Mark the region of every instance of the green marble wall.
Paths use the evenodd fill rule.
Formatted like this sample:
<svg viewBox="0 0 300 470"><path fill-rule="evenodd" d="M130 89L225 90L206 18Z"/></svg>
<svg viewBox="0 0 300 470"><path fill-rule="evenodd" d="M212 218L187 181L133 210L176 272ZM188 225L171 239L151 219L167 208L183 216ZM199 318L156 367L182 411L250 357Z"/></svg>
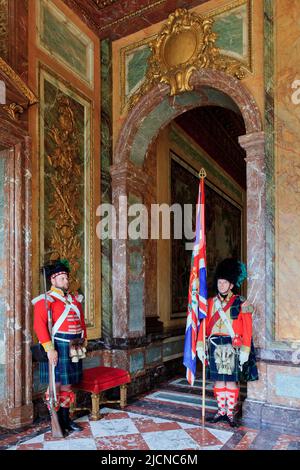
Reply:
<svg viewBox="0 0 300 470"><path fill-rule="evenodd" d="M148 365L153 363L160 362L162 359L162 347L160 346L154 346L148 348L145 353L146 363Z"/></svg>
<svg viewBox="0 0 300 470"><path fill-rule="evenodd" d="M274 97L275 55L274 49L275 45L274 27L275 3L273 0L265 0L264 3L264 65L265 87L265 112L264 119L265 141L266 181L266 210L267 214L266 223L266 265L268 268L266 282L266 312L271 312L266 317L267 340L270 342L275 335L275 265L274 261L275 247L274 221L275 219L275 181L274 177L275 173L275 138L274 131L275 127L274 114Z"/></svg>
<svg viewBox="0 0 300 470"><path fill-rule="evenodd" d="M144 322L144 306L143 302L144 290L144 278L141 278L143 267L144 247L144 243L142 239L134 239L128 238L129 256L129 284L128 282L129 290L129 331L139 331L143 330ZM128 197L128 207L130 207L134 204L140 204L143 202L142 198L130 193ZM128 217L128 225L140 215Z"/></svg>
<svg viewBox="0 0 300 470"><path fill-rule="evenodd" d="M247 44L248 34L248 24L247 5L245 4L229 13L225 13L215 18L215 22L213 26L213 31L218 35L216 43L216 46L225 52L238 54L242 60L248 52Z"/></svg>
<svg viewBox="0 0 300 470"><path fill-rule="evenodd" d="M5 249L5 223L4 219L5 213L5 195L4 191L5 173L5 159L0 156L0 400L4 398L5 390L6 379L5 370L5 342L6 305L4 294L5 284L5 260L6 256Z"/></svg>
<svg viewBox="0 0 300 470"><path fill-rule="evenodd" d="M164 361L171 359L173 355L174 356L179 355L183 355L184 345L184 339L185 338L181 337L179 338L175 338L174 341L167 342L163 344L163 361Z"/></svg>
<svg viewBox="0 0 300 470"><path fill-rule="evenodd" d="M133 354L130 356L130 373L133 374L139 371L144 369L144 355L142 352L138 352Z"/></svg>
<svg viewBox="0 0 300 470"><path fill-rule="evenodd" d="M101 165L101 203L112 203L112 198L110 171L110 167L112 163L112 58L111 41L104 39L101 43L101 153L100 157ZM112 244L111 240L101 240L101 249L102 293L101 297L102 309L102 336L109 339L112 335Z"/></svg>
<svg viewBox="0 0 300 470"><path fill-rule="evenodd" d="M40 3L40 43L48 52L59 60L61 60L77 74L86 80L91 81L93 68L92 61L93 44L85 34L81 31L54 6L50 3L45 4L42 0Z"/></svg>
<svg viewBox="0 0 300 470"><path fill-rule="evenodd" d="M125 57L126 81L126 97L130 96L138 87L143 81L146 73L147 67L147 60L150 55L151 51L148 45L144 45L136 49Z"/></svg>

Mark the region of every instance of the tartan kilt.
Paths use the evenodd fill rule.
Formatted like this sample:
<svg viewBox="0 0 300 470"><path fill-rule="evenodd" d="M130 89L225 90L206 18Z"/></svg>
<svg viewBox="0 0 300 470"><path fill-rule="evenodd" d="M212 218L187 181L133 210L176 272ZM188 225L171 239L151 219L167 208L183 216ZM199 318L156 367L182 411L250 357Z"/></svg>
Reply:
<svg viewBox="0 0 300 470"><path fill-rule="evenodd" d="M208 353L209 363L206 369L206 379L214 381L225 381L245 382L258 380L258 372L256 362L256 358L254 346L251 340L251 347L248 361L244 364L242 370L240 370L239 365L239 349L236 350L233 372L231 375L225 374L219 374L217 368L215 360L214 353L216 348L214 344L213 345L209 339L208 342ZM214 343L222 345L223 344L232 344L231 336L212 336Z"/></svg>
<svg viewBox="0 0 300 470"><path fill-rule="evenodd" d="M59 382L63 385L72 384L76 384L80 382L82 377L82 360L76 363L72 362L69 356L69 342L58 341L55 337L54 344L55 348L58 352L58 362L55 368L55 381ZM49 362L39 363L39 369L40 381L42 384L49 383ZM80 338L82 335L72 335L72 338Z"/></svg>
<svg viewBox="0 0 300 470"><path fill-rule="evenodd" d="M219 336L213 336L208 339L208 357L209 363L206 369L206 379L214 381L220 381L231 382L229 381L238 382L239 380L239 349L234 351L238 353L238 354L235 353L234 361L234 365L232 374L222 374L218 373L218 371L215 359L215 355L214 355L216 347L210 340L211 339L218 345L232 344L231 336Z"/></svg>

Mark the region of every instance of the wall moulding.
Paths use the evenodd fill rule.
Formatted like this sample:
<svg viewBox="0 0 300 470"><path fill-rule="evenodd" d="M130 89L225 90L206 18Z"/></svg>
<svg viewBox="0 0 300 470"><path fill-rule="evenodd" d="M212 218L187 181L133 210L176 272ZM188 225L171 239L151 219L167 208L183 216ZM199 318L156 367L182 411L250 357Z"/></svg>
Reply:
<svg viewBox="0 0 300 470"><path fill-rule="evenodd" d="M18 102L13 101L9 103L1 104L2 109L6 112L10 119L17 121L22 113L30 106L37 103L38 99L22 79L7 63L4 59L0 57L0 76L3 80L6 85L6 88L10 90L9 97L10 99L12 90L15 97Z"/></svg>

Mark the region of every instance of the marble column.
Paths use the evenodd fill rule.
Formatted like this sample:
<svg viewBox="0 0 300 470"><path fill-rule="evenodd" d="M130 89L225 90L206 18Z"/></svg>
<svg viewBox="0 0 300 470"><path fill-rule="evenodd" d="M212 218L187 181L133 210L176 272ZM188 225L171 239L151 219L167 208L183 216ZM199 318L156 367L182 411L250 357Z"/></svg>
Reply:
<svg viewBox="0 0 300 470"><path fill-rule="evenodd" d="M266 341L266 319L265 315L266 295L266 193L266 181L264 147L265 143L264 132L257 132L239 137L239 144L246 150L247 176L247 273L248 271L247 296L248 300L255 306L255 312L253 318L253 332L254 342L257 347L264 348Z"/></svg>
<svg viewBox="0 0 300 470"><path fill-rule="evenodd" d="M129 161L124 164L116 164L111 167L112 187L112 197L113 205L116 211L117 219L117 226L116 237L112 243L112 254L113 274L112 283L113 303L112 322L113 338L121 339L142 337L145 333L144 291L145 279L144 246L144 241L140 239L136 240L130 240L128 236L128 225L129 221L127 216L129 207L133 203L144 203L144 199L148 178L142 169L138 168Z"/></svg>
<svg viewBox="0 0 300 470"><path fill-rule="evenodd" d="M6 328L6 402L0 404L0 424L8 428L16 428L31 423L33 418L32 391L32 362L30 349L31 341L31 230L31 172L30 168L31 156L31 144L28 136L23 141L18 143L11 149L7 169L8 210L7 212L8 218L7 222L10 235L7 247L8 257L8 269L7 280L10 287L7 299Z"/></svg>

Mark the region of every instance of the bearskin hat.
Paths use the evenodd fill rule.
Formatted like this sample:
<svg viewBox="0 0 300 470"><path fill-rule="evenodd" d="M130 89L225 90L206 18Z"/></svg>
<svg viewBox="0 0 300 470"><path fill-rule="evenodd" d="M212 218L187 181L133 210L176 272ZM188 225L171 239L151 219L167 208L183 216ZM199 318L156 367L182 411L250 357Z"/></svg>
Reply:
<svg viewBox="0 0 300 470"><path fill-rule="evenodd" d="M60 259L51 263L44 266L43 266L42 270L45 269L45 273L48 280L49 279L54 275L56 274L56 275L64 273L68 274L70 273L70 269L69 262L65 259Z"/></svg>
<svg viewBox="0 0 300 470"><path fill-rule="evenodd" d="M239 288L244 280L247 278L247 273L245 264L238 260L234 258L226 258L218 264L216 268L214 278L214 287L217 291L217 285L218 279L225 279L231 283L237 288Z"/></svg>

